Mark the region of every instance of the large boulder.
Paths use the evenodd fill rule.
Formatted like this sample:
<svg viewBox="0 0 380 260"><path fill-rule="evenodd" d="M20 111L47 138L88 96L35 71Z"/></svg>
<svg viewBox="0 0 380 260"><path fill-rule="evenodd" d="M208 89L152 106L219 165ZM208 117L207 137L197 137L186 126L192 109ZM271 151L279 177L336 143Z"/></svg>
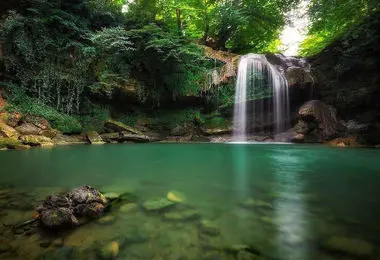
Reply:
<svg viewBox="0 0 380 260"><path fill-rule="evenodd" d="M19 140L15 139L9 138L0 137L0 149L12 149L21 150L25 150L30 148L30 146L22 144Z"/></svg>
<svg viewBox="0 0 380 260"><path fill-rule="evenodd" d="M95 131L90 131L86 133L86 137L89 143L92 144L104 144L104 142L101 136Z"/></svg>
<svg viewBox="0 0 380 260"><path fill-rule="evenodd" d="M46 198L40 205L37 210L41 224L46 227L52 229L59 229L71 227L80 224L80 218L89 218L98 217L103 213L107 203L107 201L101 193L95 189L89 186L81 186L65 194L59 195L52 195Z"/></svg>
<svg viewBox="0 0 380 260"><path fill-rule="evenodd" d="M43 130L33 124L29 123L24 123L15 128L20 134L25 135L39 135L41 134Z"/></svg>
<svg viewBox="0 0 380 260"><path fill-rule="evenodd" d="M0 137L13 138L18 138L20 134L13 128L4 123L5 122L0 121Z"/></svg>
<svg viewBox="0 0 380 260"><path fill-rule="evenodd" d="M342 134L348 129L338 120L335 108L324 103L318 100L311 100L301 106L298 112L298 121L290 130L276 137L276 141L286 141L298 143L322 143L337 137Z"/></svg>
<svg viewBox="0 0 380 260"><path fill-rule="evenodd" d="M120 136L119 141L124 142L129 142L127 141L134 142L149 142L151 141L150 137L142 134L131 134L128 132L120 132Z"/></svg>
<svg viewBox="0 0 380 260"><path fill-rule="evenodd" d="M124 123L115 120L109 119L111 120L106 121L104 125L105 129L110 132L128 132L134 134L142 134L140 131L124 124Z"/></svg>
<svg viewBox="0 0 380 260"><path fill-rule="evenodd" d="M26 114L28 115L23 116L21 120L24 123L28 123L33 125L37 127L42 130L46 130L51 128L50 124L47 120L43 118L38 116L32 115Z"/></svg>
<svg viewBox="0 0 380 260"><path fill-rule="evenodd" d="M19 138L19 140L24 144L34 146L46 146L53 145L53 143L52 139L44 136L34 135L24 135Z"/></svg>
<svg viewBox="0 0 380 260"><path fill-rule="evenodd" d="M102 140L103 140L108 143L110 143L119 142L120 138L120 134L118 132L115 132L111 133L107 133L101 134L101 136Z"/></svg>
<svg viewBox="0 0 380 260"><path fill-rule="evenodd" d="M338 132L340 127L341 127L339 122L337 118L337 114L335 108L326 104L321 101L317 100L312 100L307 102L299 109L298 114L299 118L304 121L310 124L316 125L322 132L325 137L329 137L334 135Z"/></svg>
<svg viewBox="0 0 380 260"><path fill-rule="evenodd" d="M69 135L57 134L53 139L52 137L52 141L54 145L73 145L82 144L86 144L86 141L83 136L79 135Z"/></svg>

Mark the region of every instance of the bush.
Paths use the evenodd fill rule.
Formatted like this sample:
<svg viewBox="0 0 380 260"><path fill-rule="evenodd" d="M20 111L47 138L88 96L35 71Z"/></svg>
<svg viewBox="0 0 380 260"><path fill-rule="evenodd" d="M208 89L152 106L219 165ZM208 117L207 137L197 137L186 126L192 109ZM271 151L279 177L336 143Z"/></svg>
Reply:
<svg viewBox="0 0 380 260"><path fill-rule="evenodd" d="M8 111L16 111L21 113L26 115L26 113L42 117L49 121L53 128L57 129L64 133L68 134L75 133L79 133L82 131L82 127L79 121L74 117L66 114L62 114L52 107L49 106L34 98L27 96L25 92L21 89L16 86L12 85L9 93L8 100L9 104L7 108Z"/></svg>
<svg viewBox="0 0 380 260"><path fill-rule="evenodd" d="M87 113L78 117L83 126L83 130L86 131L92 131L103 132L104 130L104 124L107 120L111 118L109 109L107 108L102 107L94 105L92 105Z"/></svg>

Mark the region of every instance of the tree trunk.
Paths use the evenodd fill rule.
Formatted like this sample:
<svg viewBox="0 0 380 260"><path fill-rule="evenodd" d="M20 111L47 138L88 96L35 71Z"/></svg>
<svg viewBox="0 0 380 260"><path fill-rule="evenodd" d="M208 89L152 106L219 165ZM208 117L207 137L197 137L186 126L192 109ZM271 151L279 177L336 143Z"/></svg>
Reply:
<svg viewBox="0 0 380 260"><path fill-rule="evenodd" d="M178 28L178 32L179 36L180 36L184 35L182 33L182 24L181 15L181 11L180 9L176 9L177 24Z"/></svg>

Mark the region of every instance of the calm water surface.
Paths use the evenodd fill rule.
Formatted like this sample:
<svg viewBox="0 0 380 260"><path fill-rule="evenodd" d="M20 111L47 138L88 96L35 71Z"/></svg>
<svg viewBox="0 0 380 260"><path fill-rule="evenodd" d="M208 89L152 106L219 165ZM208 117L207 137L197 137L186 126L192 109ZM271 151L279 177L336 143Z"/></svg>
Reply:
<svg viewBox="0 0 380 260"><path fill-rule="evenodd" d="M98 259L99 253L95 253L101 246L113 241L120 243L116 259L290 259L379 259L380 225L380 151L368 149L340 149L321 146L267 144L159 144L129 145L79 146L0 152L0 224L10 225L19 223L32 217L34 208L46 195L82 185L90 185L107 192L130 192L137 196L136 210L124 212L115 207L107 214L113 217L109 223L101 224L95 221L65 233L48 235L53 245L41 247L41 241L47 240L44 234L15 234L9 231L6 226L0 227L0 242L7 241L7 246L0 250L0 259ZM172 211L190 208L198 212L202 219L210 221L220 233L211 235L203 232L199 219L166 219L164 213L151 215L146 213L141 206L145 201L166 196L169 191L177 191L185 195L185 203ZM370 245L371 256L339 250L332 251L327 242L333 236L341 238L354 239ZM234 249L239 245L247 246L244 253ZM121 242L120 237L131 236L126 244ZM251 258L258 254L261 258Z"/></svg>

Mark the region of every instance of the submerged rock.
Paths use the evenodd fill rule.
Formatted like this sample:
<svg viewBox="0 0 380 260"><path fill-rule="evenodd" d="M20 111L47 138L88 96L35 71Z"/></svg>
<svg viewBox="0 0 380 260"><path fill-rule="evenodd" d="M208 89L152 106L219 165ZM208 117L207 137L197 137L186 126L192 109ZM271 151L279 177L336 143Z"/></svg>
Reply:
<svg viewBox="0 0 380 260"><path fill-rule="evenodd" d="M112 241L111 243L107 244L101 248L99 254L100 258L106 260L113 259L117 257L119 253L119 243L116 241Z"/></svg>
<svg viewBox="0 0 380 260"><path fill-rule="evenodd" d="M106 216L102 217L97 220L97 223L104 225L111 224L113 221L114 223L115 217L111 215Z"/></svg>
<svg viewBox="0 0 380 260"><path fill-rule="evenodd" d="M120 193L114 192L106 192L108 193L104 193L104 197L108 200L115 200L120 199L121 195Z"/></svg>
<svg viewBox="0 0 380 260"><path fill-rule="evenodd" d="M166 197L167 197L167 199L173 202L180 203L181 203L185 202L186 198L186 197L183 193L176 191L169 191Z"/></svg>
<svg viewBox="0 0 380 260"><path fill-rule="evenodd" d="M60 195L54 195L50 196L36 209L39 214L39 219L44 226L53 229L58 229L77 225L79 224L78 217L89 217L91 218L100 216L104 211L107 201L103 195L100 192L89 186L82 186L77 188L66 194Z"/></svg>
<svg viewBox="0 0 380 260"><path fill-rule="evenodd" d="M137 210L137 204L133 203L127 203L123 205L122 205L119 210L124 213L129 213L138 211Z"/></svg>
<svg viewBox="0 0 380 260"><path fill-rule="evenodd" d="M197 211L193 209L186 209L184 210L171 212L165 213L163 217L165 220L174 221L187 221L196 220L200 218L200 213Z"/></svg>
<svg viewBox="0 0 380 260"><path fill-rule="evenodd" d="M212 236L216 236L220 234L220 231L218 227L212 222L208 220L202 220L200 223L199 228L201 233L206 234Z"/></svg>
<svg viewBox="0 0 380 260"><path fill-rule="evenodd" d="M355 238L351 238L334 236L334 237L329 238L328 240L323 243L323 248L324 248L329 251L340 253L348 255L355 257L359 257L367 259L372 259L375 250L373 245L363 240Z"/></svg>
<svg viewBox="0 0 380 260"><path fill-rule="evenodd" d="M173 206L175 203L165 198L157 198L159 199L155 199L149 200L143 203L142 206L146 211L150 212L154 212L163 211Z"/></svg>

